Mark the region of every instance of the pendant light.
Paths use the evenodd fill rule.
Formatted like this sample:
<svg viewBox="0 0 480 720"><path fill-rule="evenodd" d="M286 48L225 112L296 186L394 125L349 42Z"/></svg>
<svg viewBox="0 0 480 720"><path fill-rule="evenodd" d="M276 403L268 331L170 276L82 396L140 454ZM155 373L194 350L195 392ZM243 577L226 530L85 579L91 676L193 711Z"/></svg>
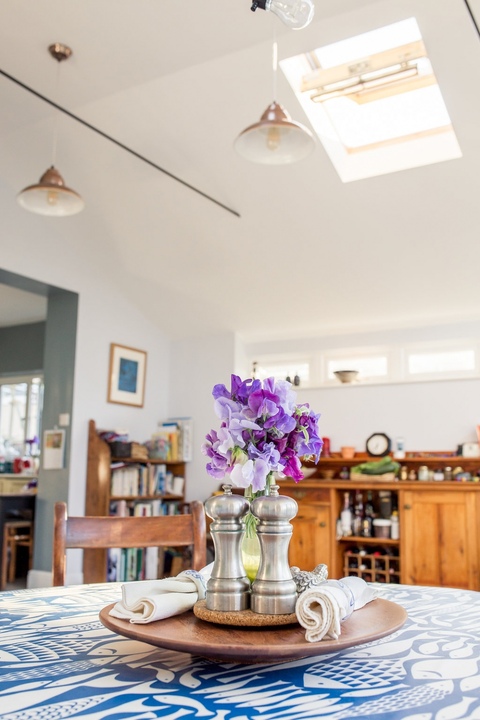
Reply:
<svg viewBox="0 0 480 720"><path fill-rule="evenodd" d="M18 203L25 209L36 214L59 217L73 215L83 210L85 203L79 194L67 187L60 173L55 167L55 161L57 138L57 117L55 123L53 146L53 160L52 165L41 177L38 183L27 187L20 192L17 197ZM53 58L60 62L69 58L72 53L70 48L59 43L54 43L48 49Z"/></svg>
<svg viewBox="0 0 480 720"><path fill-rule="evenodd" d="M257 163L273 165L294 163L307 157L314 149L315 143L312 133L300 123L293 121L283 106L274 99L262 115L260 120L242 131L235 141L234 146L237 152L246 159ZM277 44L274 39L273 46L273 97L276 97L277 53Z"/></svg>
<svg viewBox="0 0 480 720"><path fill-rule="evenodd" d="M312 21L314 13L314 7L313 0L254 0L250 10L254 11L258 8L274 13L283 23L292 29L303 29Z"/></svg>

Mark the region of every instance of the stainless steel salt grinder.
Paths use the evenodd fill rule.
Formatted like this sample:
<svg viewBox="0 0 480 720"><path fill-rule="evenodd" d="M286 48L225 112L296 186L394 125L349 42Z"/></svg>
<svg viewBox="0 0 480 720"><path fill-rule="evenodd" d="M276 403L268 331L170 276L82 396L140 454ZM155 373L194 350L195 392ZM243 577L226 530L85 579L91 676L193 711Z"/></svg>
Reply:
<svg viewBox="0 0 480 720"><path fill-rule="evenodd" d="M297 591L288 562L288 550L293 528L289 521L295 516L298 510L298 505L293 498L278 495L278 486L273 484L270 488L270 495L255 498L251 505L251 511L258 520L257 531L260 544L261 555L260 566L252 586L250 605L252 611L263 614L287 614L294 613L297 596Z"/></svg>
<svg viewBox="0 0 480 720"><path fill-rule="evenodd" d="M242 520L249 510L250 504L244 496L232 494L232 485L223 485L224 494L210 497L205 503L205 510L208 516L213 519L210 530L214 544L215 558L211 576L207 583L206 600L206 607L211 610L223 612L245 610L249 607L250 582L247 577L241 558L241 541L243 537L244 527Z"/></svg>

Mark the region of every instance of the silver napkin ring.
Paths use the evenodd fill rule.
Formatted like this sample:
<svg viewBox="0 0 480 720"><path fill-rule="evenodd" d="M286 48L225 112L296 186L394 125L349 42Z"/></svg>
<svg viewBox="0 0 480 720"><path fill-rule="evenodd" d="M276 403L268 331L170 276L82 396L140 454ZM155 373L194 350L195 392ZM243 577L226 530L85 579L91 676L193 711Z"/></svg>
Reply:
<svg viewBox="0 0 480 720"><path fill-rule="evenodd" d="M315 567L313 571L303 571L296 567L291 567L292 576L297 588L298 595L300 594L310 587L314 587L323 583L328 579L328 568L326 564L320 564Z"/></svg>

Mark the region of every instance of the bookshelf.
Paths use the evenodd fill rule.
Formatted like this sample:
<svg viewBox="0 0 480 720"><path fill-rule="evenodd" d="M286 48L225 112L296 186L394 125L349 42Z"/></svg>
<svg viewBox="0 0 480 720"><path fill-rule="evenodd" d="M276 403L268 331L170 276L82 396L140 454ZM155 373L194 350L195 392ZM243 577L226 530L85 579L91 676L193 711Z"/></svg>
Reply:
<svg viewBox="0 0 480 720"><path fill-rule="evenodd" d="M110 447L99 435L94 420L89 420L85 515L90 516L106 516L114 514L130 514L143 515L176 514L183 511L185 504L185 475L186 463L182 461L169 462L159 459L140 459L132 457L112 458ZM84 550L83 570L85 583L104 582L109 575L109 555L107 549ZM125 565L130 568L128 577L109 577L117 580L140 579L137 572L131 568L140 567L140 558L130 553ZM162 554L159 555L159 574L168 574L168 569L161 565ZM171 574L176 574L175 562L171 569ZM120 567L120 555L116 564ZM132 572L137 576L131 578Z"/></svg>

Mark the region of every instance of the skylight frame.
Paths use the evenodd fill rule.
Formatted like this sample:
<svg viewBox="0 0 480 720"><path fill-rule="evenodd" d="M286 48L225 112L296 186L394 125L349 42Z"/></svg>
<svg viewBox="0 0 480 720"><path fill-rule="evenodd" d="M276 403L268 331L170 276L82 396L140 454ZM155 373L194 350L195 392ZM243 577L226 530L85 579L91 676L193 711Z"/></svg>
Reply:
<svg viewBox="0 0 480 720"><path fill-rule="evenodd" d="M459 158L462 154L444 101L415 18L406 20L281 61L280 66L343 182L348 182ZM310 97L318 91L312 89L316 73L339 80L339 67L353 68L350 77L357 78L363 69L364 74L369 71L369 62L377 72L381 54L394 58L399 56L400 49L411 45L410 57L405 51L405 61L413 61L422 68L413 79L405 79L395 93L390 90L375 93L387 97L359 103L345 96L314 103ZM376 139L367 137L373 125L372 117L380 110L384 113L380 126L383 131ZM403 114L406 123L403 131L399 128L398 119ZM321 64L321 71L313 69L317 59ZM435 123L430 116L434 110L436 114ZM368 46L369 54L360 55ZM406 89L406 83L410 83L411 90Z"/></svg>

